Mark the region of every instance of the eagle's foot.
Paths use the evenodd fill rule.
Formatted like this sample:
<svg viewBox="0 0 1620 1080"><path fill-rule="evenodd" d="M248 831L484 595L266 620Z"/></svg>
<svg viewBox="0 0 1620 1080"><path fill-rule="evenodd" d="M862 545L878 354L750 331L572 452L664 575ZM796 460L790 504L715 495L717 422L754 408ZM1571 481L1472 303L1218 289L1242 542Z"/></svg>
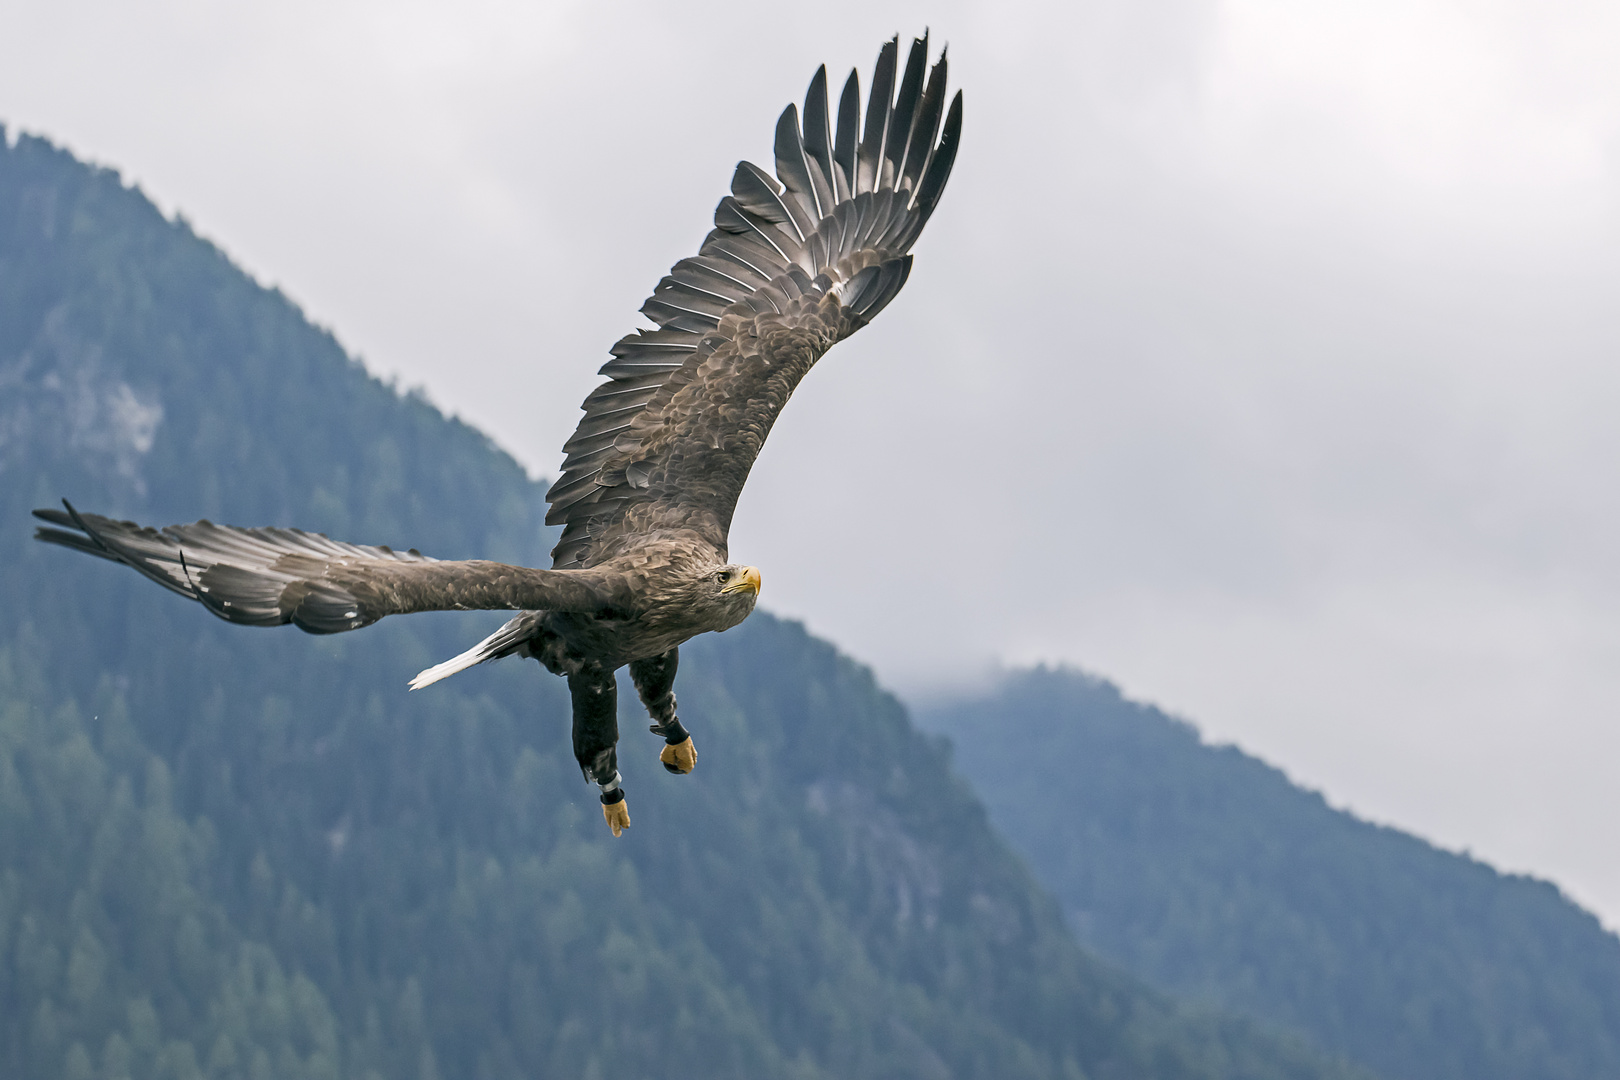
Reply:
<svg viewBox="0 0 1620 1080"><path fill-rule="evenodd" d="M603 816L614 837L619 837L626 828L630 827L631 823L627 808L627 802L620 791L618 800L610 804L604 803L602 807Z"/></svg>
<svg viewBox="0 0 1620 1080"><path fill-rule="evenodd" d="M666 724L653 723L648 730L665 738L666 744L660 755L660 760L667 771L676 774L688 774L695 768L696 757L695 748L688 732L677 717L672 715Z"/></svg>
<svg viewBox="0 0 1620 1080"><path fill-rule="evenodd" d="M604 819L616 838L631 824L620 774L615 770L610 780L598 783ZM612 750L604 751L604 755L610 755Z"/></svg>
<svg viewBox="0 0 1620 1080"><path fill-rule="evenodd" d="M675 744L666 744L660 754L660 760L668 772L678 774L687 774L692 772L695 767L696 759L695 747L689 734L685 739Z"/></svg>

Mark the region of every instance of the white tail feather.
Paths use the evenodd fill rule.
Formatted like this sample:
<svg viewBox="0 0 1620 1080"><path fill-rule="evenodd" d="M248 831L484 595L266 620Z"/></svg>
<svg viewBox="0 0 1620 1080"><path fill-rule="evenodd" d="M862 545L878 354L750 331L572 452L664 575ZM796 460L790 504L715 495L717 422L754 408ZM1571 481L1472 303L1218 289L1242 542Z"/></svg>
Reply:
<svg viewBox="0 0 1620 1080"><path fill-rule="evenodd" d="M491 644L508 629L504 627L481 641L470 649L448 660L420 672L409 683L409 690L420 689L487 660L498 658L502 654Z"/></svg>
<svg viewBox="0 0 1620 1080"><path fill-rule="evenodd" d="M495 632L465 652L421 672L410 681L410 690L422 688L475 665L523 651L525 644L536 630L544 612L525 611L517 615Z"/></svg>
<svg viewBox="0 0 1620 1080"><path fill-rule="evenodd" d="M409 683L409 690L416 690L432 684L458 672L482 662L490 658L480 653L480 647L476 647L451 659L421 671Z"/></svg>

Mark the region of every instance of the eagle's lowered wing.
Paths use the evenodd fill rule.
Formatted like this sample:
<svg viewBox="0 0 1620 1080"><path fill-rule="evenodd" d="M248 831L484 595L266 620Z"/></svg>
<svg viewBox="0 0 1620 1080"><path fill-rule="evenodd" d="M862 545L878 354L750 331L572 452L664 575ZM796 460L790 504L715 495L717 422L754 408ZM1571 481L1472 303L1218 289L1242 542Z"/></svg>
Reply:
<svg viewBox="0 0 1620 1080"><path fill-rule="evenodd" d="M899 292L910 270L909 250L937 203L954 160L960 134L961 94L945 110L946 64L943 54L925 80L927 38L915 40L897 91L898 38L884 46L877 64L862 131L858 80L853 71L841 97L834 135L824 67L811 82L802 120L791 104L783 113L776 132L776 180L749 162L741 163L698 256L680 261L641 309L659 328L630 335L614 346L604 382L585 401L582 421L567 445L563 473L548 493L548 523L566 526L553 555L555 568L592 567L651 531L674 529L694 533L723 554L736 499L772 425L797 383L828 347L868 322Z"/></svg>
<svg viewBox="0 0 1620 1080"><path fill-rule="evenodd" d="M532 569L487 561L438 561L416 552L344 543L295 529L225 527L206 521L157 529L78 512L65 503L66 510L35 510L35 515L50 524L36 530L36 538L125 564L179 594L198 600L216 615L231 622L259 626L295 625L310 633L335 633L364 627L388 615L435 610L539 610L593 612L629 608L633 602L623 576L605 571L568 572Z"/></svg>

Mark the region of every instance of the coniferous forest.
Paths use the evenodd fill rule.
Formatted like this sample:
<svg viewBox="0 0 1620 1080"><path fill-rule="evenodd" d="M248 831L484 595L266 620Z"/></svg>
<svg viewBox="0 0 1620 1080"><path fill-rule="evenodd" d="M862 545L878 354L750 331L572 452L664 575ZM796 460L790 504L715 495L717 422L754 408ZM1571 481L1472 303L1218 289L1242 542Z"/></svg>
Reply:
<svg viewBox="0 0 1620 1080"><path fill-rule="evenodd" d="M1290 783L1282 773L1233 747L1206 746L1191 725L1126 699L1110 684L1077 672L1044 669L1012 674L991 694L927 709L920 722L973 748L956 759L1009 841L1058 899L1082 943L1167 990L1190 999L1217 1002L1301 1032L1395 1080L1620 1077L1620 940L1543 880L1501 874L1469 857L1443 852L1408 834L1360 821ZM1032 821L1017 793L1028 784L1046 793L1053 812Z"/></svg>
<svg viewBox="0 0 1620 1080"><path fill-rule="evenodd" d="M615 842L569 752L567 689L531 662L508 659L409 695L404 681L492 630L499 613L416 616L330 639L228 626L122 568L33 543L28 512L66 495L82 508L141 521L299 525L355 541L545 565L542 484L475 430L369 376L333 339L132 188L37 138L12 136L0 151L0 1074L9 1077L1143 1077L1598 1076L1614 1059L1617 943L1547 886L1508 878L1326 810L1257 763L1209 748L1157 716L1117 718L1073 746L1097 770L1057 781L1064 817L1039 830L1009 821L995 761L959 777L947 738L921 731L863 667L794 625L757 612L744 626L682 648L681 712L704 751L697 774L671 778L627 712L621 755L636 825ZM1176 832L1180 785L1221 806L1230 767L1260 771L1271 785L1191 834ZM1060 743L1080 728L1062 708L1091 699L1059 682L1036 685ZM986 699L936 723L958 735L1023 704ZM1342 936L1347 926L1394 938L1382 953Z"/></svg>

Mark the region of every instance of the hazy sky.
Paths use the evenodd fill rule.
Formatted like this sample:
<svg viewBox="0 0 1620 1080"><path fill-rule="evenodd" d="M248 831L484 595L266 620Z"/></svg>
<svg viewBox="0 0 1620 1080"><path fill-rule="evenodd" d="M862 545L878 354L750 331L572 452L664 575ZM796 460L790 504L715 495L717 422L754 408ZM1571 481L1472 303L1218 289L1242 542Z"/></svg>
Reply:
<svg viewBox="0 0 1620 1080"><path fill-rule="evenodd" d="M490 432L538 474L552 473L597 368L666 267L696 249L739 156L767 163L775 116L825 60L836 78L870 65L883 38L932 26L967 97L962 154L903 296L808 378L766 449L737 513L732 555L764 568L766 606L806 620L914 697L981 678L998 663L1077 663L1280 765L1335 803L1558 883L1620 927L1620 197L1620 8L1611 3L1211 2L745 4L93 3L0 1L0 118L112 166L301 304L367 362Z"/></svg>

